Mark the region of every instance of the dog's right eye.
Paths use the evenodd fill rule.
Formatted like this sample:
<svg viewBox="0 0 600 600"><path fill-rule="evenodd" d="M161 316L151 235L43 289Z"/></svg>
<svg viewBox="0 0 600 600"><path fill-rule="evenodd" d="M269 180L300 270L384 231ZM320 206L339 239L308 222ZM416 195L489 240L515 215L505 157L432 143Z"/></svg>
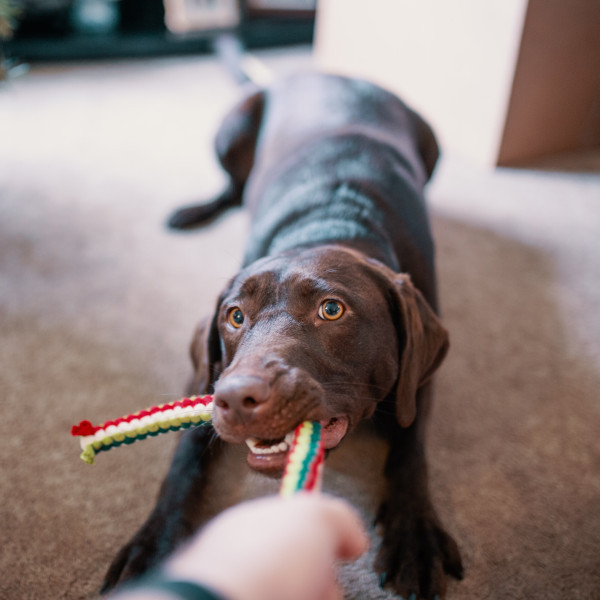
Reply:
<svg viewBox="0 0 600 600"><path fill-rule="evenodd" d="M228 313L228 320L229 324L236 328L240 328L244 321L244 315L239 307L235 307L230 309Z"/></svg>
<svg viewBox="0 0 600 600"><path fill-rule="evenodd" d="M321 304L319 308L318 315L321 319L329 321L334 321L338 319L342 316L344 312L344 308L342 304L336 300L330 299L325 301Z"/></svg>

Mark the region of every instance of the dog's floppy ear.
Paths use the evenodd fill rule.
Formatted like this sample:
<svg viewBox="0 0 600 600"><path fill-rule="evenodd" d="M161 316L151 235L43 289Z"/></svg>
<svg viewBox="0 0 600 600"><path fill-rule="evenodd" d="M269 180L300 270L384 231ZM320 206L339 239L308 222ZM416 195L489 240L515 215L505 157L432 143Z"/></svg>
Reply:
<svg viewBox="0 0 600 600"><path fill-rule="evenodd" d="M214 316L204 318L196 328L190 347L190 354L194 369L194 374L188 390L190 394L198 394L209 393L222 368L222 360L219 334L218 329L218 317L219 311L217 306Z"/></svg>
<svg viewBox="0 0 600 600"><path fill-rule="evenodd" d="M413 285L408 275L394 274L394 298L397 304L398 312L396 316L401 351L401 360L396 392L396 402L397 419L401 426L407 427L414 421L417 412L416 401L417 390L428 381L444 359L449 346L448 334L435 313L419 291Z"/></svg>

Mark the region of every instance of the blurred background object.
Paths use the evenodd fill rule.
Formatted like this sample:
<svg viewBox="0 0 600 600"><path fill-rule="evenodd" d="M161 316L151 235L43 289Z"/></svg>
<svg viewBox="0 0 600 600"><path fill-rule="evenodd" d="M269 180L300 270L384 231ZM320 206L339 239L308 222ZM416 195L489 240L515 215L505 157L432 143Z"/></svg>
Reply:
<svg viewBox="0 0 600 600"><path fill-rule="evenodd" d="M69 0L20 0L20 14L12 38L3 42L4 52L7 58L24 61L45 61L154 56L206 52L212 51L214 39L224 32L235 32L245 47L258 48L292 45L312 42L317 0ZM1 0L3 8L15 4L16 0Z"/></svg>
<svg viewBox="0 0 600 600"><path fill-rule="evenodd" d="M7 38L11 37L16 20L20 12L18 3L13 0L0 0L0 38Z"/></svg>
<svg viewBox="0 0 600 600"><path fill-rule="evenodd" d="M9 67L9 63L5 58L3 50L3 41L11 38L13 34L13 30L15 26L17 18L20 13L20 8L16 1L17 0L0 0L0 82L7 78Z"/></svg>
<svg viewBox="0 0 600 600"><path fill-rule="evenodd" d="M367 10L362 0L323 0L319 5L315 46L319 67L350 75L367 77L394 91L425 114L437 133L444 147L479 165L492 166L556 166L556 161L600 166L600 4L597 0L456 0L450 3L439 0L371 0Z"/></svg>

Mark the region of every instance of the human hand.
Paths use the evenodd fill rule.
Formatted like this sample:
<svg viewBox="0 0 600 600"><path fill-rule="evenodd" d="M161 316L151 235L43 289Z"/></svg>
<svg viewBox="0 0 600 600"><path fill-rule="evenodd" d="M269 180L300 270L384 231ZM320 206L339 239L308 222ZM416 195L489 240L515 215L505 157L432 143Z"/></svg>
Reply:
<svg viewBox="0 0 600 600"><path fill-rule="evenodd" d="M344 501L327 496L301 493L287 499L272 497L246 502L222 513L185 547L164 565L164 571L169 577L202 583L231 600L336 600L342 597L337 581L336 561L355 560L367 550L368 539L357 513Z"/></svg>

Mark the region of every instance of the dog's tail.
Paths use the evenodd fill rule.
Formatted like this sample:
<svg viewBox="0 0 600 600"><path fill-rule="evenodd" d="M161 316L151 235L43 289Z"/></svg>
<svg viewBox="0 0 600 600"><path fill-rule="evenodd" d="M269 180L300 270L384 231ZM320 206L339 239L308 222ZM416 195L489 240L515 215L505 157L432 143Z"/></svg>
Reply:
<svg viewBox="0 0 600 600"><path fill-rule="evenodd" d="M213 45L215 53L235 80L237 82L241 84L245 84L249 83L259 88L263 88L269 85L273 80L273 74L269 68L259 59L245 49L240 39L236 35L229 33L225 33L218 36L215 40Z"/></svg>
<svg viewBox="0 0 600 600"><path fill-rule="evenodd" d="M238 38L231 34L223 34L215 39L214 48L216 54L236 82L250 89L245 100L241 103L242 111L237 108L225 118L225 122L217 136L216 148L219 159L231 178L230 184L220 195L208 202L186 206L175 211L169 218L167 222L168 227L179 230L190 229L209 224L229 209L241 205L243 188L251 166L244 161L236 161L237 146L250 144L257 135L263 106L263 94L259 91L270 84L273 78L271 71L258 59L246 51Z"/></svg>

